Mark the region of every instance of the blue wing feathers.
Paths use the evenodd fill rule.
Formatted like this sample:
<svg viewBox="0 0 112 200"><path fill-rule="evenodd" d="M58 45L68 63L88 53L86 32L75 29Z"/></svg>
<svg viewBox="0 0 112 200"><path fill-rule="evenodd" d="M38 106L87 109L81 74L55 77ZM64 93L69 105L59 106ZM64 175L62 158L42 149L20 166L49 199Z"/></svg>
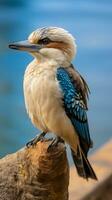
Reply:
<svg viewBox="0 0 112 200"><path fill-rule="evenodd" d="M72 82L71 78L69 74L64 68L61 67L57 69L57 79L62 90L63 94L64 107L66 112L72 123L77 132L80 137L80 138L84 139L88 146L92 145L91 144L91 141L89 131L87 116L86 112L86 108L85 108L83 100L80 93L73 83Z"/></svg>

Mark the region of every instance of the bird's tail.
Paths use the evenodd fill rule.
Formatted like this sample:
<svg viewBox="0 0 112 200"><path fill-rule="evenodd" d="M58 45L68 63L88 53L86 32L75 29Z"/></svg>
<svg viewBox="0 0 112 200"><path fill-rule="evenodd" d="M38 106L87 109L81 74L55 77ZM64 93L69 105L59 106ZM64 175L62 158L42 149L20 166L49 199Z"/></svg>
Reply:
<svg viewBox="0 0 112 200"><path fill-rule="evenodd" d="M77 155L74 153L72 149L71 150L72 155L73 159L75 165L79 176L80 176L88 180L88 178L94 179L97 180L97 177L89 161L88 160L86 155L85 155L80 147L78 147Z"/></svg>

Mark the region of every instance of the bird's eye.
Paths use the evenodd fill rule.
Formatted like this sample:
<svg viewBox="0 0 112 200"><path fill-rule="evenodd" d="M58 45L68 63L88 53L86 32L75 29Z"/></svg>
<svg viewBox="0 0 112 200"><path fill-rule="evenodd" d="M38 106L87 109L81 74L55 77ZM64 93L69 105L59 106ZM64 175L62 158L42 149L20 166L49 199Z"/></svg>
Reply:
<svg viewBox="0 0 112 200"><path fill-rule="evenodd" d="M46 45L50 43L52 41L50 39L46 37L47 38L40 39L38 42L38 44L42 44Z"/></svg>

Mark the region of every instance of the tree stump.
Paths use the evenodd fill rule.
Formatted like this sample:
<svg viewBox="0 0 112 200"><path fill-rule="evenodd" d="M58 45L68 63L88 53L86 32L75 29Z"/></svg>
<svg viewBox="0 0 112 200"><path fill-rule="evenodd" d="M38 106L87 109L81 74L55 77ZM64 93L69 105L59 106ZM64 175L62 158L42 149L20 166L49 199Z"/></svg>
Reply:
<svg viewBox="0 0 112 200"><path fill-rule="evenodd" d="M69 168L64 144L59 143L58 147L52 148L48 153L47 149L49 145L50 141L42 141L44 142L39 142L35 147L25 148L24 148L17 152L13 154L9 155L5 157L0 160L0 200L68 200L68 196L69 174Z"/></svg>

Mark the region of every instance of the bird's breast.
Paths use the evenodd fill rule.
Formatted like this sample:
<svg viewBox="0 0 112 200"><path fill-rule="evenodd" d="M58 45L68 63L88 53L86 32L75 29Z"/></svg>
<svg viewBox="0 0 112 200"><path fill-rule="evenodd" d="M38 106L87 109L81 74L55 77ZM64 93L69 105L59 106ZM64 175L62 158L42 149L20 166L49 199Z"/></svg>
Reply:
<svg viewBox="0 0 112 200"><path fill-rule="evenodd" d="M50 118L55 111L56 113L56 105L59 106L59 104L62 104L62 100L61 94L62 96L60 89L59 90L59 85L56 79L56 70L46 68L46 69L34 71L33 73L25 74L24 81L24 92L26 108L31 120L35 126L43 130L44 128L44 131L48 129L46 121Z"/></svg>

